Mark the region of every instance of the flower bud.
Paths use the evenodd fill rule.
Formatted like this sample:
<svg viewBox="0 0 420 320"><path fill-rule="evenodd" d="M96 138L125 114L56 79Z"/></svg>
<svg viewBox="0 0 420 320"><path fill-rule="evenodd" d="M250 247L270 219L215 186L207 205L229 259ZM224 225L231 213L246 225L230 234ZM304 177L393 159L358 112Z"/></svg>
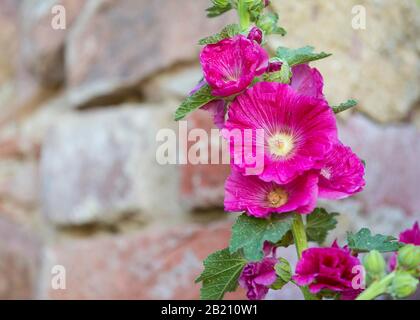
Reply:
<svg viewBox="0 0 420 320"><path fill-rule="evenodd" d="M414 293L416 291L419 280L409 274L410 273L404 272L397 272L393 281L391 285L390 291L393 296L397 298L404 298L408 297Z"/></svg>
<svg viewBox="0 0 420 320"><path fill-rule="evenodd" d="M281 70L282 62L277 61L275 62L271 62L270 61L269 66L267 71L270 72L276 72Z"/></svg>
<svg viewBox="0 0 420 320"><path fill-rule="evenodd" d="M267 34L271 34L276 27L278 20L278 16L275 14L271 13L267 13L259 17L258 21L257 22L257 26L261 29Z"/></svg>
<svg viewBox="0 0 420 320"><path fill-rule="evenodd" d="M264 3L265 7L269 6L270 4L270 0L264 0Z"/></svg>
<svg viewBox="0 0 420 320"><path fill-rule="evenodd" d="M255 41L259 44L261 44L263 39L263 35L262 31L258 28L257 27L253 27L249 33L248 35L248 39Z"/></svg>
<svg viewBox="0 0 420 320"><path fill-rule="evenodd" d="M381 278L385 273L386 263L382 255L377 250L373 250L370 252L364 257L363 262L365 268L368 274L374 278Z"/></svg>
<svg viewBox="0 0 420 320"><path fill-rule="evenodd" d="M416 246L409 244L401 248L398 252L398 260L399 266L400 266L407 269L416 269L420 264L420 246Z"/></svg>

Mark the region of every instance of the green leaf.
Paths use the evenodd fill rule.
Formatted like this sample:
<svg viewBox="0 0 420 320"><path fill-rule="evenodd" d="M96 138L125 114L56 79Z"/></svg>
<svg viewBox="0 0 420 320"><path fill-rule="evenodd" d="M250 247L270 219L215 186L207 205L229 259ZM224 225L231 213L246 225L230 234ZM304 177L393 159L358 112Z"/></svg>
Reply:
<svg viewBox="0 0 420 320"><path fill-rule="evenodd" d="M194 281L197 283L202 281L201 294L201 299L206 300L218 300L222 299L225 293L235 291L238 285L238 279L243 269L247 262L240 253L231 254L227 248L210 254L203 262L205 268L201 275Z"/></svg>
<svg viewBox="0 0 420 320"><path fill-rule="evenodd" d="M261 219L250 217L244 214L239 216L236 222L232 228L232 236L229 249L231 253L237 252L239 249L243 249L245 258L252 261L258 261L262 259L264 255L263 252L263 247L265 240L274 243L278 241L291 229L292 219L290 215L279 215L273 216L268 219Z"/></svg>
<svg viewBox="0 0 420 320"><path fill-rule="evenodd" d="M368 228L363 228L355 234L349 232L347 235L347 239L349 248L356 252L368 252L372 250L376 250L380 252L390 252L397 251L401 246L397 239L391 236L387 236L379 234L373 236Z"/></svg>
<svg viewBox="0 0 420 320"><path fill-rule="evenodd" d="M287 62L283 62L283 63L280 70L278 71L273 72L264 74L264 80L270 82L277 82L282 83L289 84L292 76L292 72L290 67Z"/></svg>
<svg viewBox="0 0 420 320"><path fill-rule="evenodd" d="M354 107L358 104L356 100L352 99L351 99L337 106L333 106L332 108L335 114L342 112Z"/></svg>
<svg viewBox="0 0 420 320"><path fill-rule="evenodd" d="M266 35L275 34L279 34L283 36L286 35L286 30L283 28L278 26L279 17L277 13L269 12L260 16L259 17L256 23L256 24L259 28L263 30Z"/></svg>
<svg viewBox="0 0 420 320"><path fill-rule="evenodd" d="M276 52L277 57L283 62L287 62L290 67L301 64L309 63L309 62L325 58L332 55L324 52L318 53L314 53L314 48L310 46L306 46L298 49L292 49L284 47L279 47Z"/></svg>
<svg viewBox="0 0 420 320"><path fill-rule="evenodd" d="M279 263L275 265L275 270L278 277L276 281L271 287L271 288L275 290L279 290L291 280L292 276L291 266L287 260L283 258L279 258Z"/></svg>
<svg viewBox="0 0 420 320"><path fill-rule="evenodd" d="M203 87L193 94L186 98L178 108L175 113L175 120L177 121L182 119L189 113L211 101L216 98L211 94L211 89L209 85L204 85Z"/></svg>
<svg viewBox="0 0 420 320"><path fill-rule="evenodd" d="M334 218L340 214L336 213L328 213L325 209L321 208L316 208L311 214L307 216L306 229L306 233L309 241L318 242L316 243L322 244L325 240L327 236L329 231L334 230L337 224L337 220Z"/></svg>
<svg viewBox="0 0 420 320"><path fill-rule="evenodd" d="M231 38L240 33L240 29L239 25L235 24L230 24L223 28L222 31L214 35L199 40L199 45L215 44L222 40L227 38Z"/></svg>
<svg viewBox="0 0 420 320"><path fill-rule="evenodd" d="M289 247L289 246L294 244L294 240L292 231L290 230L283 236L281 240L276 243L276 246L279 247Z"/></svg>
<svg viewBox="0 0 420 320"><path fill-rule="evenodd" d="M211 18L219 16L231 10L232 8L232 6L230 4L224 7L223 7L215 5L207 9L206 8L207 13L207 17Z"/></svg>

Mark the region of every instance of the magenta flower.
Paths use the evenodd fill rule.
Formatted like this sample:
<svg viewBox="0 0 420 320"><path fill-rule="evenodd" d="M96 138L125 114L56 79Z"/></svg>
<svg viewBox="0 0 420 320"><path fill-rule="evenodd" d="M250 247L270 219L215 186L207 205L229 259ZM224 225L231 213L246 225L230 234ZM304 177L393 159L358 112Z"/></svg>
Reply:
<svg viewBox="0 0 420 320"><path fill-rule="evenodd" d="M420 246L420 230L418 222L415 222L415 223L411 229L408 229L399 234L399 241L406 244L412 244L418 246Z"/></svg>
<svg viewBox="0 0 420 320"><path fill-rule="evenodd" d="M292 67L292 76L290 85L299 93L305 95L321 99L324 98L323 89L323 78L319 71L315 68L311 68L306 64L303 64Z"/></svg>
<svg viewBox="0 0 420 320"><path fill-rule="evenodd" d="M352 152L351 148L345 146L340 143L336 143L330 151L326 155L323 166L320 172L319 185L319 196L328 199L340 199L348 197L362 190L365 185L364 174L364 166L361 160Z"/></svg>
<svg viewBox="0 0 420 320"><path fill-rule="evenodd" d="M253 27L250 31L248 35L248 39L257 42L259 44L261 44L263 39L263 32L257 27Z"/></svg>
<svg viewBox="0 0 420 320"><path fill-rule="evenodd" d="M248 39L242 35L238 35L233 38L225 39L215 44L211 44L204 47L200 55L200 61L202 66L205 79L212 89L212 95L225 97L240 93L250 85L255 77L264 73L268 66L268 55L262 47L254 41Z"/></svg>
<svg viewBox="0 0 420 320"><path fill-rule="evenodd" d="M302 253L302 257L299 261L296 267L296 271L293 280L300 286L308 286L311 293L316 294L323 290L327 290L341 294L343 299L354 299L361 290L352 288L352 281L356 274L353 271L353 267L360 265L359 259L351 255L350 250L333 245L332 247L326 248L309 248Z"/></svg>
<svg viewBox="0 0 420 320"><path fill-rule="evenodd" d="M337 137L336 118L325 100L301 95L287 85L278 83L260 82L237 97L232 103L228 112L228 119L224 125L228 132L241 132L245 141L247 129L255 132L259 129L264 130L264 146L257 146L255 140L251 143L254 150L264 150L264 168L259 176L262 180L282 184L288 183L299 175L308 170L321 167L321 161L330 150ZM234 139L230 139L231 158L236 159L233 164L239 171L247 173L247 168L255 168L255 164L240 160L252 158L256 154L251 154L251 148L236 148ZM225 138L230 135L224 134Z"/></svg>
<svg viewBox="0 0 420 320"><path fill-rule="evenodd" d="M260 300L264 298L268 291L270 286L275 282L277 278L276 273L274 267L277 263L277 259L273 257L265 257L262 261L258 262L252 262L247 264L244 268L239 279L240 286L247 290L247 298L250 300Z"/></svg>
<svg viewBox="0 0 420 320"><path fill-rule="evenodd" d="M420 230L418 222L415 222L412 228L404 231L400 233L399 237L399 241L406 244L412 244L418 246L420 246ZM391 257L389 261L389 267L392 272L396 267L397 265L397 253L394 253Z"/></svg>
<svg viewBox="0 0 420 320"><path fill-rule="evenodd" d="M290 86L294 89L299 93L305 95L318 98L324 98L323 89L323 78L319 71L315 68L311 68L308 64L295 65L297 66L292 67L292 76ZM271 62L267 70L269 72L275 72L281 70L282 62Z"/></svg>
<svg viewBox="0 0 420 320"><path fill-rule="evenodd" d="M213 120L217 128L222 129L224 126L226 112L225 101L222 99L216 99L202 106L200 109L202 109L211 112L209 113L213 116ZM190 93L191 96L193 94L203 87L206 83L203 79L197 85Z"/></svg>
<svg viewBox="0 0 420 320"><path fill-rule="evenodd" d="M225 188L225 201L224 199L225 210L232 212L246 211L249 215L260 218L266 217L273 213L281 213L293 211L304 214L312 212L316 205L318 176L315 172L310 172L303 174L287 184L281 185L271 182L264 182L256 176L245 176L234 170L226 181Z"/></svg>

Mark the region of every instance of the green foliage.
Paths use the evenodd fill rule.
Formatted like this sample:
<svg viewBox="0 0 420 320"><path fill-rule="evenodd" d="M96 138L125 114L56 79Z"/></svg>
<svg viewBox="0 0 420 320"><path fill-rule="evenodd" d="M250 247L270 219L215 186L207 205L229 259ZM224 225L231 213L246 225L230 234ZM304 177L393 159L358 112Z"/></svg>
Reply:
<svg viewBox="0 0 420 320"><path fill-rule="evenodd" d="M401 246L399 242L395 238L391 236L387 236L379 234L373 236L370 230L366 228L362 228L361 230L354 234L350 232L347 235L347 239L349 248L356 252L368 252L374 250L381 252L390 252L397 251Z"/></svg>
<svg viewBox="0 0 420 320"><path fill-rule="evenodd" d="M298 49L292 49L284 47L279 47L276 52L276 56L280 61L288 63L290 67L301 64L309 63L309 62L325 58L332 55L324 52L318 53L314 53L314 48L310 46L306 46Z"/></svg>
<svg viewBox="0 0 420 320"><path fill-rule="evenodd" d="M239 249L243 249L245 258L252 261L258 261L262 259L264 255L263 252L263 247L265 240L274 243L282 239L291 228L292 222L292 217L289 215L279 215L273 216L267 219L261 219L250 217L244 214L239 216L232 229L232 236L229 249L231 253L236 253Z"/></svg>
<svg viewBox="0 0 420 320"><path fill-rule="evenodd" d="M290 230L283 236L281 240L276 243L276 246L281 247L289 247L289 246L294 244L294 240L292 231Z"/></svg>
<svg viewBox="0 0 420 320"><path fill-rule="evenodd" d="M277 13L270 12L260 16L256 22L256 24L259 28L263 30L266 35L274 34L278 34L282 36L285 36L287 32L284 28L278 26L279 17Z"/></svg>
<svg viewBox="0 0 420 320"><path fill-rule="evenodd" d="M225 293L235 291L238 285L238 279L243 269L247 262L240 253L231 254L227 248L211 254L203 262L205 268L201 275L196 279L196 283L202 282L201 293L201 299L206 300L218 300L222 299Z"/></svg>
<svg viewBox="0 0 420 320"><path fill-rule="evenodd" d="M311 214L307 216L306 231L307 236L309 241L318 242L316 243L322 244L325 240L327 236L329 231L334 230L337 224L335 217L339 215L338 213L328 213L325 209L321 208L316 208Z"/></svg>
<svg viewBox="0 0 420 320"><path fill-rule="evenodd" d="M351 99L337 106L333 106L332 108L335 114L342 112L354 107L358 104L356 100L352 99Z"/></svg>
<svg viewBox="0 0 420 320"><path fill-rule="evenodd" d="M207 9L206 8L207 13L207 17L211 18L219 16L229 11L233 8L230 2L231 1L221 0L212 0L213 4L213 6Z"/></svg>
<svg viewBox="0 0 420 320"><path fill-rule="evenodd" d="M177 121L182 119L189 113L199 108L209 102L216 98L211 94L211 89L209 85L204 85L203 87L193 94L186 98L178 108L175 113L175 120Z"/></svg>
<svg viewBox="0 0 420 320"><path fill-rule="evenodd" d="M271 288L275 290L279 290L291 280L292 276L291 266L287 260L283 258L279 258L279 262L275 266L276 273L278 277L276 281L271 287Z"/></svg>
<svg viewBox="0 0 420 320"><path fill-rule="evenodd" d="M202 45L213 44L217 43L222 40L228 38L230 38L240 33L240 29L239 25L235 24L230 24L223 28L222 31L212 36L207 37L200 40L199 39L199 44Z"/></svg>

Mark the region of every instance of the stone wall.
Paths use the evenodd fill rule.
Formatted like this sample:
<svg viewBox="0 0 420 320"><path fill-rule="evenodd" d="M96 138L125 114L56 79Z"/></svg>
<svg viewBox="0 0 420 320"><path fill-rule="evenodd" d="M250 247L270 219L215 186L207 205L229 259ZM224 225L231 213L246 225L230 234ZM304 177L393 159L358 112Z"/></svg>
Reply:
<svg viewBox="0 0 420 320"><path fill-rule="evenodd" d="M234 216L223 213L223 183L229 171L227 165L159 165L156 160L156 132L162 128L178 129L171 117L177 105L202 76L196 59L200 48L195 44L199 38L214 33L227 23L235 20L234 14L211 20L203 18L208 0L47 0L0 0L0 298L25 298L72 299L76 298L121 299L198 298L199 288L192 280L200 273L202 259L211 252L227 245ZM420 159L420 38L420 11L414 0L348 1L303 0L299 1L273 0L272 5L280 14L282 25L290 32L286 38L273 38L268 45L273 48L280 44L294 47L311 44L322 50L334 53L334 57L316 64L325 76L327 98L334 104L355 97L360 101L359 112L347 112L340 120L340 137L367 161L367 187L364 193L350 200L327 204L330 208L341 211L340 232L369 224L374 231L394 233L408 226L419 215ZM351 28L352 8L356 4L365 5L367 14L367 30L355 30ZM51 26L51 7L59 3L66 9L66 30L54 30ZM57 264L66 268L66 290L55 290L51 285L52 271ZM212 128L211 120L205 112L199 111L188 118L189 127ZM294 297L294 290L284 292L282 297ZM229 296L243 299L243 291Z"/></svg>

